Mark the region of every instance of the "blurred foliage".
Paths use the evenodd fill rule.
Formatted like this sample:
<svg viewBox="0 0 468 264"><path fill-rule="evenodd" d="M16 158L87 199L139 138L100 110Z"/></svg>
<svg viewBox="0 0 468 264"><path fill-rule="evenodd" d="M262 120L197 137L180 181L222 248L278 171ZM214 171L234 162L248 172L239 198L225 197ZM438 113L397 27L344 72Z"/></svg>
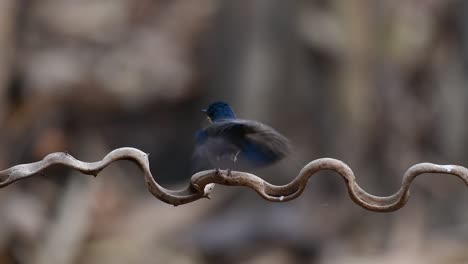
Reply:
<svg viewBox="0 0 468 264"><path fill-rule="evenodd" d="M283 183L294 176L309 160L327 156L341 159L351 166L365 189L380 195L394 193L403 173L412 164L425 161L465 165L468 157L466 116L468 53L468 2L461 0L364 0L360 1L320 0L185 1L181 0L1 0L0 7L0 165L5 168L15 164L36 161L51 152L66 151L83 160L96 160L115 147L132 146L150 153L151 165L158 181L171 188L186 184L192 172L191 159L195 131L205 124L200 109L215 100L229 100L241 117L260 120L276 128L291 139L296 148L293 156L272 168L255 172L273 182ZM403 210L390 214L378 214L365 211L351 203L339 178L325 173L311 181L304 197L289 203L269 204L249 190L217 187L211 201L205 200L175 208L160 202L149 194L137 169L123 162L107 169L95 180L63 168L52 168L45 177L35 177L0 190L0 263L393 263L466 263L468 240L467 214L462 206L468 201L465 187L452 177L426 177L415 184L411 201Z"/></svg>

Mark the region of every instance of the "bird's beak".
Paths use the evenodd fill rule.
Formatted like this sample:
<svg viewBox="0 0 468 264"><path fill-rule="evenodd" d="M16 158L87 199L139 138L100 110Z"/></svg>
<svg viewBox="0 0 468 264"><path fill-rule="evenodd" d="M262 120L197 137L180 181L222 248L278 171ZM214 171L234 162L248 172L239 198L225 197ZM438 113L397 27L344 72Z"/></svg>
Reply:
<svg viewBox="0 0 468 264"><path fill-rule="evenodd" d="M201 112L205 113L206 115L207 113L207 109L202 109ZM207 114L207 120L210 122L212 122L212 120Z"/></svg>

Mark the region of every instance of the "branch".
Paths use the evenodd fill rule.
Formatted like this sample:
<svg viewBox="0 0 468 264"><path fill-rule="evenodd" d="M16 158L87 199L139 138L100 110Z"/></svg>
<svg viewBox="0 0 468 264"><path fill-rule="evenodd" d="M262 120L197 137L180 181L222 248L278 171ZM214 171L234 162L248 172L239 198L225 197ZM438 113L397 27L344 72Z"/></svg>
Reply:
<svg viewBox="0 0 468 264"><path fill-rule="evenodd" d="M100 161L94 162L84 162L76 159L67 153L58 152L47 155L43 160L33 163L17 165L0 172L0 189L18 180L42 173L47 168L54 165L63 165L79 171L85 174L97 176L98 173L110 164L118 160L128 160L136 163L143 172L149 190L154 196L162 201L175 206L192 202L201 198L208 198L215 184L219 184L231 186L243 186L255 190L260 196L269 201L276 202L283 202L292 200L301 195L311 176L324 169L334 171L343 177L352 200L360 206L368 210L380 212L388 212L397 210L404 206L408 200L410 184L417 176L426 173L437 173L458 176L468 185L468 169L462 166L450 165L440 165L429 163L419 163L409 168L404 175L401 187L395 194L385 197L375 196L366 192L356 183L354 173L345 163L337 159L325 158L315 160L306 165L299 173L297 177L286 185L277 186L269 183L255 175L246 172L211 170L202 171L195 174L191 177L191 183L184 189L175 191L164 188L157 183L150 172L148 154L134 148L120 148L112 151Z"/></svg>

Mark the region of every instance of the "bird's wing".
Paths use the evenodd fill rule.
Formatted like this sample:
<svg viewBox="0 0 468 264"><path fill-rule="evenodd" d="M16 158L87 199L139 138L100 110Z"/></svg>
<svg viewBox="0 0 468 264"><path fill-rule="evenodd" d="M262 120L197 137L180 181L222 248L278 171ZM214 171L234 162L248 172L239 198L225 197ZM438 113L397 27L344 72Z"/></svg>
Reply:
<svg viewBox="0 0 468 264"><path fill-rule="evenodd" d="M263 146L264 151L271 153L279 159L284 157L291 152L291 146L289 140L272 128L266 125L256 122L252 125L254 129L250 132L246 133L246 137L252 142L260 146Z"/></svg>
<svg viewBox="0 0 468 264"><path fill-rule="evenodd" d="M288 140L278 132L272 128L259 122L248 120L237 119L215 122L205 129L208 135L216 137L216 136L228 138L230 142L242 148L244 144L240 143L246 140L266 155L271 155L281 159L289 153L291 148Z"/></svg>
<svg viewBox="0 0 468 264"><path fill-rule="evenodd" d="M238 119L230 119L221 121L214 122L209 126L199 132L197 136L197 143L194 154L193 159L198 170L207 169L203 167L208 167L229 168L234 169L239 168L244 169L268 165L285 157L290 151L290 145L288 140L274 129L261 123L254 121Z"/></svg>

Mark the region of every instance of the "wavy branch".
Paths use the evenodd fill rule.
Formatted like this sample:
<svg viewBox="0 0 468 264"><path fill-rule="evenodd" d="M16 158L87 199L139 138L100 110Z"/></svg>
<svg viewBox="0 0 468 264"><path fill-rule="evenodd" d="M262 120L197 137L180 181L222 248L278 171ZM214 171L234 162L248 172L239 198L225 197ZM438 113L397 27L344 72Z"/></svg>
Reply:
<svg viewBox="0 0 468 264"><path fill-rule="evenodd" d="M191 183L184 189L175 191L164 188L157 183L151 173L149 166L148 154L134 148L120 148L112 151L100 161L94 162L84 162L76 159L67 153L59 152L47 155L43 160L33 163L17 165L0 172L0 189L18 180L42 173L48 167L56 165L62 165L79 171L85 174L97 176L99 172L113 162L120 160L128 160L136 163L143 172L149 190L154 196L162 201L175 206L192 202L201 198L209 198L209 195L215 184L219 184L231 186L243 186L255 190L260 196L269 201L276 202L283 202L293 200L302 194L310 178L318 172L324 170L334 171L342 176L347 186L350 197L358 205L368 210L382 212L388 212L397 210L404 206L408 200L410 194L409 189L412 181L419 175L427 173L437 173L458 176L468 185L468 169L464 167L455 165L441 165L429 163L419 163L409 168L404 175L400 189L394 195L383 197L371 195L365 191L356 183L354 173L345 163L337 159L325 158L315 160L306 165L299 173L297 177L289 183L281 186L274 185L267 182L255 175L245 172L217 170L210 170L198 172L191 177Z"/></svg>

